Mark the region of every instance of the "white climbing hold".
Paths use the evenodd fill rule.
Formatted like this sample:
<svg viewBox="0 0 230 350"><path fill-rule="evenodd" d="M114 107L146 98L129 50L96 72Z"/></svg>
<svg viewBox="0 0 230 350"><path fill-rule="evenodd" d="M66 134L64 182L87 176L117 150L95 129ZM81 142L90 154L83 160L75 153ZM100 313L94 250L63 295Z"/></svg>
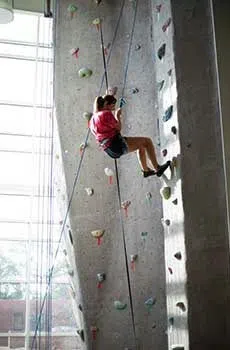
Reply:
<svg viewBox="0 0 230 350"><path fill-rule="evenodd" d="M85 188L85 190L88 196L92 196L94 193L94 192L93 188Z"/></svg>
<svg viewBox="0 0 230 350"><path fill-rule="evenodd" d="M91 231L92 236L97 239L98 247L101 243L101 237L104 235L105 231L106 230L95 230Z"/></svg>
<svg viewBox="0 0 230 350"><path fill-rule="evenodd" d="M113 178L114 174L113 170L109 168L106 168L104 169L105 175L109 177L109 184L112 184L113 182Z"/></svg>

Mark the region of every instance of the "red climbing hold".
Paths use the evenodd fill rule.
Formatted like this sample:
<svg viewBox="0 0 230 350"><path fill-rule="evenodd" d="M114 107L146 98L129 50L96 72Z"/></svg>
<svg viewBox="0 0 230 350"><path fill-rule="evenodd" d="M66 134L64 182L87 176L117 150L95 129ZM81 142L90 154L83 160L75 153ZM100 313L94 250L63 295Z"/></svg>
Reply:
<svg viewBox="0 0 230 350"><path fill-rule="evenodd" d="M131 203L132 202L128 200L123 202L122 201L121 207L124 209L125 213L125 217L128 217L128 207L129 207Z"/></svg>
<svg viewBox="0 0 230 350"><path fill-rule="evenodd" d="M168 28L170 25L172 21L171 17L170 19L169 17L168 19L162 27L162 31L165 32Z"/></svg>

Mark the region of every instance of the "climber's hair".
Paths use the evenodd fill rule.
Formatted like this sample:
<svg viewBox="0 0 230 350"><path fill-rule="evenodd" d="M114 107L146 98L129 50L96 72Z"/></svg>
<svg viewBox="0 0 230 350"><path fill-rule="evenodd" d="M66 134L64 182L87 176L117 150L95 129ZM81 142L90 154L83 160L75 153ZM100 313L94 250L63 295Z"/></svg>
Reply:
<svg viewBox="0 0 230 350"><path fill-rule="evenodd" d="M117 100L113 95L107 95L103 96L97 96L94 102L94 113L95 113L101 110L107 105L116 104Z"/></svg>

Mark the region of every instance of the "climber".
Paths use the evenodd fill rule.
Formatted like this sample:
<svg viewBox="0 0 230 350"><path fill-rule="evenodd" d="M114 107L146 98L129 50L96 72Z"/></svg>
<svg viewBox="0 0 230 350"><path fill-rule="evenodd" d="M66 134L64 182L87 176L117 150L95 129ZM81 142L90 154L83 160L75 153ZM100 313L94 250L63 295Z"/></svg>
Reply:
<svg viewBox="0 0 230 350"><path fill-rule="evenodd" d="M159 165L156 156L154 146L151 139L147 137L126 137L121 135L121 108L115 109L115 107L117 100L113 95L105 95L104 97L100 96L95 99L94 106L93 115L90 121L90 129L99 144L106 153L112 158L118 158L121 156L130 152L137 151L138 158L144 178L154 175L160 177L172 162L168 161L163 165ZM147 155L152 165L152 169L148 167L146 154Z"/></svg>

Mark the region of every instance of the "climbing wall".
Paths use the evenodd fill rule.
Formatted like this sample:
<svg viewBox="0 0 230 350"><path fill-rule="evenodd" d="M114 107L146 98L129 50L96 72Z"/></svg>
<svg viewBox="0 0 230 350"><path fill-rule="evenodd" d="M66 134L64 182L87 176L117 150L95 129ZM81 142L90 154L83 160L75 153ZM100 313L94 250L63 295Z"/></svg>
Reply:
<svg viewBox="0 0 230 350"><path fill-rule="evenodd" d="M88 137L87 121L95 96L99 94L103 70L102 53L99 28L101 24L94 20L100 17L104 36L104 48L107 60L110 56L108 67L109 85L118 87L117 98L124 97L126 102L123 111L123 133L128 136L148 136L153 139L160 162L164 162L160 153L157 117L158 108L155 69L156 54L153 50L152 9L150 1L103 1L97 6L94 1L79 1L72 4L64 0L57 3L56 36L55 90L57 115L67 189L67 198L71 198L72 188L76 184L69 211L71 231L80 287L80 295L76 292L76 299L80 297L80 312L83 318L80 327L84 331L85 339L82 345L89 349L149 349L153 346L160 350L167 349L167 328L165 270L164 257L164 229L162 223L162 210L160 192L161 180L155 177L144 179L139 168L135 153L125 156L118 161L118 171L122 205L119 204L114 162L98 148L92 136ZM124 78L127 74L127 78L123 95ZM105 84L100 92L105 93ZM134 25L133 38L132 29Z"/></svg>
<svg viewBox="0 0 230 350"><path fill-rule="evenodd" d="M162 196L163 204L163 211L162 224L164 228L165 244L165 265L166 273L167 307L168 314L167 318L168 324L167 329L169 349L185 350L189 350L189 345L187 325L187 306L186 287L187 277L185 265L186 261L186 256L184 240L184 216L181 189L180 160L180 148L177 103L177 94L176 75L174 61L173 39L174 31L173 21L170 1L164 1L160 3L156 1L151 2L153 6L154 40L155 64L158 95L158 113L159 139L162 156L163 158L172 160L172 170L170 176L162 176L162 186L160 192Z"/></svg>

